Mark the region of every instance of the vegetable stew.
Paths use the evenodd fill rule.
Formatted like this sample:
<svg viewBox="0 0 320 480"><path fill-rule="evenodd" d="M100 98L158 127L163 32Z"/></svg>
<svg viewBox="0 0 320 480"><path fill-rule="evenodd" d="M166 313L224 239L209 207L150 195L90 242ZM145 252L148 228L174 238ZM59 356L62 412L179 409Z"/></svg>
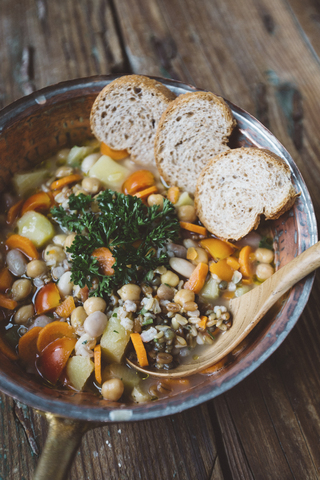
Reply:
<svg viewBox="0 0 320 480"><path fill-rule="evenodd" d="M197 357L197 350L213 343L233 325L227 307L229 299L242 295L274 273L274 253L271 239L255 233L234 244L212 237L197 219L192 196L176 188L164 185L156 172L142 169L132 162L125 151L118 152L91 140L85 145L63 150L32 172L15 174L14 193L4 193L2 200L6 214L1 245L0 294L0 351L12 360L19 362L26 371L52 386L90 391L110 401L145 402L189 386L191 379L157 381L145 378L126 364L126 357L142 366L165 370L173 368L187 356Z"/></svg>

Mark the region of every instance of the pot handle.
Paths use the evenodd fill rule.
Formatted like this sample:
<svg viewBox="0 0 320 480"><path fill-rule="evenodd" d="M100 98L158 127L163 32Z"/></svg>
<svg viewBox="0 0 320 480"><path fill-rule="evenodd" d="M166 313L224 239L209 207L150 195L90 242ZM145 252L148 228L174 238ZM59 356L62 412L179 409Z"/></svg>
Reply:
<svg viewBox="0 0 320 480"><path fill-rule="evenodd" d="M60 417L49 413L44 413L49 425L48 435L35 472L34 480L66 480L69 472L69 469L80 444L83 434L89 430L96 427L97 424Z"/></svg>

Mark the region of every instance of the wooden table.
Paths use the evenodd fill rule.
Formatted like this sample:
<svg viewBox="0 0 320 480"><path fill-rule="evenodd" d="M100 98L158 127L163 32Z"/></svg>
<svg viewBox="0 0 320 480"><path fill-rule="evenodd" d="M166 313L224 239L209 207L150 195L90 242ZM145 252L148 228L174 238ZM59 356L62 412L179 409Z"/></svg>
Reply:
<svg viewBox="0 0 320 480"><path fill-rule="evenodd" d="M0 108L38 88L64 80L97 74L132 72L178 79L222 95L259 118L287 148L298 165L311 193L316 211L320 212L320 120L320 4L312 0L108 0L0 0ZM182 414L143 423L105 426L89 432L84 438L70 474L71 479L213 480L228 479L320 479L320 356L319 275L308 304L299 322L278 350L258 369L240 384L216 399ZM46 433L46 423L37 413L1 394L0 465L0 480L31 479Z"/></svg>

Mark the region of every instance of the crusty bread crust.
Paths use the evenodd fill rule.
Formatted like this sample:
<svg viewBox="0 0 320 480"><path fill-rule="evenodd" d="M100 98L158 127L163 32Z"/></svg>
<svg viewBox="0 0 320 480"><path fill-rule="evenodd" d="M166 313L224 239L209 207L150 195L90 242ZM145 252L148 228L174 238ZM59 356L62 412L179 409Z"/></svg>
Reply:
<svg viewBox="0 0 320 480"><path fill-rule="evenodd" d="M289 167L284 160L270 151L251 147L230 150L211 159L198 178L195 196L195 205L198 217L207 229L213 234L225 240L240 240L252 230L258 227L262 214L267 219L277 219L285 212L291 208L298 195L292 185Z"/></svg>
<svg viewBox="0 0 320 480"><path fill-rule="evenodd" d="M158 81L139 75L129 75L118 78L106 86L98 95L93 105L90 116L90 123L92 131L96 138L117 150L127 149L133 161L147 166L155 164L154 157L154 137L161 116L171 101L176 98L175 94Z"/></svg>
<svg viewBox="0 0 320 480"><path fill-rule="evenodd" d="M227 145L229 138L236 123L230 109L223 99L210 92L194 92L180 95L171 103L161 117L155 139L155 159L160 174L168 184L177 186L190 193L194 193L198 176L210 158L217 154L229 150Z"/></svg>

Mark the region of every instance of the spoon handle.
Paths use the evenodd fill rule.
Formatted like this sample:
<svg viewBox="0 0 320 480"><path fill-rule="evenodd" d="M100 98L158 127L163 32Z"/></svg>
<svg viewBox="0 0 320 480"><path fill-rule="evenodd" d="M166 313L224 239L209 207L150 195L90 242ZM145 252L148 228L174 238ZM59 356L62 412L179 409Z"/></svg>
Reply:
<svg viewBox="0 0 320 480"><path fill-rule="evenodd" d="M238 309L243 308L246 302L245 310L250 312L246 319L247 329L251 330L272 306L293 286L306 276L315 270L320 266L320 241L306 250L287 264L281 268L262 284L242 297L230 301L230 306L234 315Z"/></svg>

